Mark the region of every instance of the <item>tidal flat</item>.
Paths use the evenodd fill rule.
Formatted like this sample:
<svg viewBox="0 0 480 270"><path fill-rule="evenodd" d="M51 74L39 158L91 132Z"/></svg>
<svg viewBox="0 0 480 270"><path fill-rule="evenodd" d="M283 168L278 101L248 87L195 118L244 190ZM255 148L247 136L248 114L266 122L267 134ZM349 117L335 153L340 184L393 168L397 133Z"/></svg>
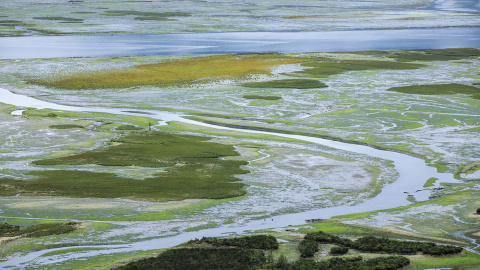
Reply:
<svg viewBox="0 0 480 270"><path fill-rule="evenodd" d="M251 1L224 1L220 3L213 1L190 1L186 4L179 6L177 1L152 1L144 2L140 5L134 1L81 1L67 2L60 0L45 0L41 1L23 0L21 1L9 1L0 3L4 15L0 19L0 36L42 35L77 35L143 33L205 32L238 31L320 31L366 29L392 29L401 27L406 28L430 28L443 27L478 26L480 18L478 14L466 12L460 8L430 7L430 0L374 1L297 1L293 3L283 0L265 2Z"/></svg>
<svg viewBox="0 0 480 270"><path fill-rule="evenodd" d="M275 256L287 255L293 260L298 254L295 247L306 231L316 228L347 236L375 235L414 240L424 240L463 246L469 250L453 257L434 258L423 255L408 256L415 270L441 266L478 266L478 218L474 213L479 206L476 200L479 158L476 152L480 100L471 92L478 88L480 64L479 49L447 50L380 51L345 53L262 54L262 61L271 63L268 69L247 74L234 71L203 79L164 85L133 84L123 89L85 86L70 90L54 84L60 79L81 77L93 73L106 78L118 71L125 72L139 65L169 65L184 61L188 63L203 62L205 56L166 56L3 60L1 86L22 94L67 105L116 107L131 111L160 109L185 113L197 121L219 125L218 129L177 121L164 123L148 116L121 116L107 113L73 112L1 105L2 133L2 180L34 182L39 175L64 174L68 170L76 170L77 174L108 174L140 182L164 172L166 166L143 166L161 157L110 166L97 157L115 149L116 155L138 159L138 152L121 152L121 143L140 134L164 134L178 138L193 138L224 146L228 153L216 155L227 162L238 162L247 173L232 171L244 193L212 198L169 198L165 201L136 197L93 198L94 196L69 196L34 188L24 194L7 183L2 186L4 192L14 192L1 200L1 216L5 222L26 226L44 222L75 221L83 225L73 233L13 240L2 245L2 258L8 260L19 255L60 246L101 246L106 250L72 249L47 253L31 267L70 267L72 263L62 258L81 257L92 252L99 253L87 260L106 269L123 261L159 253L137 251L108 254L106 244L125 244L143 240L174 236L224 226L240 225L252 220L273 219L278 215L336 206L362 204L398 178L398 173L388 160L278 136L247 133L249 129L263 129L296 134L307 134L360 143L420 157L433 167L457 176L462 182L454 184L439 183L430 179L418 179L431 195L430 200L415 202L415 194L404 194L404 199L413 202L409 206L379 211L340 216L299 226L256 231L279 234L284 241ZM468 93L452 91L433 93L391 91L393 86L407 88L416 85L439 85L450 90L451 82L469 89ZM297 79L301 88L284 87L277 82L294 83ZM191 160L176 160L173 168L190 164ZM244 131L222 130L220 126L244 127ZM228 59L242 59L250 55L227 55ZM328 252L320 252L315 259L330 258ZM322 65L327 72L319 76L315 69ZM350 253L368 258L378 256L361 253ZM26 110L20 115L10 114L20 110ZM322 249L329 250L332 246L324 245Z"/></svg>

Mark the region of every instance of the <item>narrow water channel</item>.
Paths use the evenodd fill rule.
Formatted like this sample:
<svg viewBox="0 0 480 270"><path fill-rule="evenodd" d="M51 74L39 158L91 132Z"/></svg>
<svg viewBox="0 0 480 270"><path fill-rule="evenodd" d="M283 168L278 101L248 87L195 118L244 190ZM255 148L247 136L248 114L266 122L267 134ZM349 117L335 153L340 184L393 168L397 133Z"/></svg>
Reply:
<svg viewBox="0 0 480 270"><path fill-rule="evenodd" d="M459 182L450 174L438 173L435 168L427 166L422 159L396 152L377 149L364 145L352 144L312 137L242 129L241 130L208 124L187 119L178 114L169 112L144 110L130 111L114 108L76 107L56 104L13 93L0 87L0 101L16 106L28 108L47 108L59 110L101 112L144 116L149 112L149 116L165 122L172 121L178 121L213 128L272 135L296 139L319 144L334 148L363 154L392 161L399 174L399 178L394 183L386 185L376 197L354 206L346 205L277 216L264 220L255 220L243 225L234 224L226 225L216 228L203 230L195 232L182 233L173 237L161 238L124 245L92 246L96 248L105 247L109 249L70 254L66 257L61 257L60 261L112 253L155 249L172 247L192 239L207 236L220 236L232 233L241 234L245 232L263 229L280 228L288 226L305 224L306 219L322 219L340 215L392 208L408 205L407 194L414 195L417 201L428 200L429 192L423 189L424 182L433 177L440 179L436 182ZM42 265L42 263L54 263L51 258L41 257L45 253L62 249L62 248L44 250L36 252L4 262L0 262L0 268L20 265L26 263Z"/></svg>

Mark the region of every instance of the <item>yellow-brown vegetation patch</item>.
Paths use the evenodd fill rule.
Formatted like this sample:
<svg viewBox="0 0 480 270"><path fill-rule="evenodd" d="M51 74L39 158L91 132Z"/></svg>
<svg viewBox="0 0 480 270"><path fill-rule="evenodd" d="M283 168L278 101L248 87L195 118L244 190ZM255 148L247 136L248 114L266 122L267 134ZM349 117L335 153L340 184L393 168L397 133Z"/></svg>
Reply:
<svg viewBox="0 0 480 270"><path fill-rule="evenodd" d="M270 73L270 68L277 65L295 63L306 61L306 59L283 56L279 54L272 53L269 54L218 55L175 60L151 64L136 65L128 69L100 72L85 73L43 80L32 80L30 83L65 89L91 89L114 88L126 88L145 85L155 85L166 86L195 83L202 83L214 80L229 78L239 77L251 74L266 74Z"/></svg>

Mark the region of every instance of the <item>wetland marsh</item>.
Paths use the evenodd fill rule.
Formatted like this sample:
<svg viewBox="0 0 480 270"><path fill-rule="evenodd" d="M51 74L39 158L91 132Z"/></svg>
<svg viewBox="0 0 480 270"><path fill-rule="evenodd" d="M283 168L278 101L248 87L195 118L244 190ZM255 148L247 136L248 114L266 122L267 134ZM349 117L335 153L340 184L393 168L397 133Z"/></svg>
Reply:
<svg viewBox="0 0 480 270"><path fill-rule="evenodd" d="M143 4L124 2L77 2L68 7L49 0L32 16L29 8L19 9L18 3L2 3L10 12L0 24L4 36L55 34L66 34L65 38L78 34L117 33L201 32L205 30L261 30L260 26L277 26L272 30L293 31L318 31L320 22L323 30L358 30L359 35L378 28L417 27L437 27L432 33L434 43L409 44L404 36L397 37L405 42L382 47L345 42L346 47L332 46L342 52L310 52L311 46L299 46L311 32L287 33L298 43L284 43L285 53L275 53L281 33L272 32L260 41L261 32L191 34L190 45L197 50L179 50L173 42L171 49L161 52L140 47L143 57L124 50L123 56L34 58L11 55L0 60L0 215L7 228L40 228L72 223L75 229L53 234L2 238L0 266L16 269L109 269L139 258L150 257L195 238L235 236L245 234L269 234L279 238L279 249L271 253L274 262L299 260L297 246L308 232L323 231L353 240L366 236L381 236L396 239L435 242L464 248L457 254L438 257L420 253L406 256L411 264L405 269L418 269L462 267L474 269L480 265L478 226L478 186L480 158L477 151L480 122L480 52L477 39L465 44L468 34L456 40L461 46L434 37L443 31L447 37L457 30L478 37L478 14L469 6L451 6L423 1L376 2L322 1L311 7L302 1L292 5L275 0L276 5L229 2L218 7L208 2L189 2L182 11L174 2L162 1ZM241 43L236 54L206 47L199 50L201 37L208 39L215 36L227 43ZM312 259L323 261L336 257L327 251L334 247L331 243L322 243ZM346 256L361 256L367 260L387 256L352 249ZM310 41L317 42L340 34L324 31ZM415 39L432 29L406 29ZM47 18L43 12L57 10L56 16ZM206 23L191 24L201 17ZM187 41L190 34L178 34ZM258 41L246 50L249 41Z"/></svg>

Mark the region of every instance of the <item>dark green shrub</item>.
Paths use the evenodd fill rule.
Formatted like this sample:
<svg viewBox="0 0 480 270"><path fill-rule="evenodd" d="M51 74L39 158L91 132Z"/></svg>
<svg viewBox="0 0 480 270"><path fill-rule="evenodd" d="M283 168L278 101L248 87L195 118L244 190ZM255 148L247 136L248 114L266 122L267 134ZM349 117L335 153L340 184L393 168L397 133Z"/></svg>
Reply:
<svg viewBox="0 0 480 270"><path fill-rule="evenodd" d="M113 269L118 270L148 270L152 269L159 270L165 269L172 270L199 269L227 269L236 270L253 269L257 266L262 266L265 262L265 255L262 251L256 250L224 248L185 248L181 249L174 249L168 250L156 257L152 258L144 259L127 264Z"/></svg>
<svg viewBox="0 0 480 270"><path fill-rule="evenodd" d="M279 245L276 238L270 235L252 235L254 236L249 236L230 238L223 239L219 238L211 237L205 237L198 241L201 243L207 243L216 246L234 246L242 248L251 249L260 249L265 250L278 249Z"/></svg>
<svg viewBox="0 0 480 270"><path fill-rule="evenodd" d="M303 258L307 258L312 257L316 254L315 253L319 251L319 246L317 242L313 240L302 240L299 244L298 249L300 252L300 257Z"/></svg>
<svg viewBox="0 0 480 270"><path fill-rule="evenodd" d="M351 240L343 238L326 233L322 231L318 231L316 232L308 233L305 237L305 239L313 240L322 243L337 244L342 245L348 247L350 247L354 244Z"/></svg>
<svg viewBox="0 0 480 270"><path fill-rule="evenodd" d="M2 223L4 224L0 224L0 236L6 235L7 234L16 232L20 230L20 226L16 225L12 225L7 223Z"/></svg>
<svg viewBox="0 0 480 270"><path fill-rule="evenodd" d="M343 255L347 253L348 253L349 249L348 247L332 247L330 251L330 254L335 255Z"/></svg>
<svg viewBox="0 0 480 270"><path fill-rule="evenodd" d="M476 212L479 216L480 214L480 208L477 208Z"/></svg>

